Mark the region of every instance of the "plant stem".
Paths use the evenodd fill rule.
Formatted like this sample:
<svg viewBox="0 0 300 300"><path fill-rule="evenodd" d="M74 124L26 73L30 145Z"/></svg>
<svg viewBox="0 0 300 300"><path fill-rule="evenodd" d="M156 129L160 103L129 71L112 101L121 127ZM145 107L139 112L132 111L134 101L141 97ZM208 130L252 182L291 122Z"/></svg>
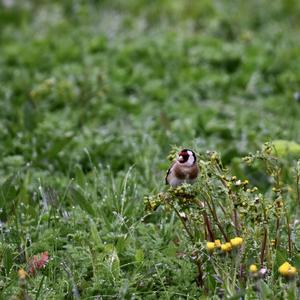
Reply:
<svg viewBox="0 0 300 300"><path fill-rule="evenodd" d="M229 239L226 234L220 222L219 221L218 217L216 213L212 208L207 200L204 202L206 202L208 206L213 218L222 234L226 242L229 242Z"/></svg>
<svg viewBox="0 0 300 300"><path fill-rule="evenodd" d="M35 300L39 300L37 299L39 298L42 287L45 277L45 275L44 275L41 280L39 286L38 290L36 294Z"/></svg>
<svg viewBox="0 0 300 300"><path fill-rule="evenodd" d="M214 235L212 230L210 221L206 212L203 212L203 216L205 224L207 228L209 238L210 239L208 240L213 242L215 239Z"/></svg>
<svg viewBox="0 0 300 300"><path fill-rule="evenodd" d="M276 229L275 233L276 231L275 238L275 243L274 247L276 250L279 244L279 233L280 223L280 219L277 215L276 220Z"/></svg>
<svg viewBox="0 0 300 300"><path fill-rule="evenodd" d="M234 224L236 232L236 235L239 236L240 236L239 224L238 219L238 213L236 208L234 206L233 212L233 216Z"/></svg>
<svg viewBox="0 0 300 300"><path fill-rule="evenodd" d="M201 258L199 258L196 263L198 271L198 274L196 280L197 285L202 288L204 284L203 279L202 263L200 259Z"/></svg>
<svg viewBox="0 0 300 300"><path fill-rule="evenodd" d="M194 243L194 236L188 227L185 220L183 218L180 214L176 207L172 204L171 203L170 201L169 203L172 207L176 214L178 216L182 223L192 243Z"/></svg>
<svg viewBox="0 0 300 300"><path fill-rule="evenodd" d="M225 180L221 177L219 177L223 185L227 190L228 191L228 195L232 203L233 207L233 214L232 218L235 228L237 237L238 236L240 236L240 228L238 220L238 214L237 210L235 206L235 200L236 196L233 192L228 186Z"/></svg>
<svg viewBox="0 0 300 300"><path fill-rule="evenodd" d="M211 223L207 214L205 210L205 206L204 203L199 200L196 199L195 203L203 211L202 215L203 215L204 222L206 226L209 238L207 239L210 241L214 241L215 239L215 238L211 225Z"/></svg>
<svg viewBox="0 0 300 300"><path fill-rule="evenodd" d="M191 241L193 245L195 244L194 237L194 236L186 224L186 222L182 217L176 207L170 202L168 203L170 204L181 221ZM197 287L198 286L202 288L204 284L203 279L202 263L199 257L198 257L196 261L197 268L198 270L198 274L196 278Z"/></svg>
<svg viewBox="0 0 300 300"><path fill-rule="evenodd" d="M300 206L300 174L297 174L296 190L297 192L297 198L299 206Z"/></svg>
<svg viewBox="0 0 300 300"><path fill-rule="evenodd" d="M292 247L291 232L291 225L289 223L289 219L287 216L287 222L288 238L288 243L289 257L293 256L292 255Z"/></svg>
<svg viewBox="0 0 300 300"><path fill-rule="evenodd" d="M261 268L263 268L264 264L265 253L267 240L267 230L264 226L264 234L263 236L261 249L260 262Z"/></svg>

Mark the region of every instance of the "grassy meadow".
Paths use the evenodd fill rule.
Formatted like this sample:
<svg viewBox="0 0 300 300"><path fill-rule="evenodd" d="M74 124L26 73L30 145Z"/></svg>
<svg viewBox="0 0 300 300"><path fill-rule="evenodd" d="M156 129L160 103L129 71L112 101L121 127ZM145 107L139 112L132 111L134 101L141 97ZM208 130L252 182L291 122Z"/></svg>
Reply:
<svg viewBox="0 0 300 300"><path fill-rule="evenodd" d="M300 241L300 2L296 0L254 0L248 1L194 0L117 0L15 1L1 0L0 5L0 167L0 299L295 299L299 298ZM201 171L198 184L169 190L164 183L164 177L175 151L183 147L197 151ZM286 261L286 271L278 269Z"/></svg>

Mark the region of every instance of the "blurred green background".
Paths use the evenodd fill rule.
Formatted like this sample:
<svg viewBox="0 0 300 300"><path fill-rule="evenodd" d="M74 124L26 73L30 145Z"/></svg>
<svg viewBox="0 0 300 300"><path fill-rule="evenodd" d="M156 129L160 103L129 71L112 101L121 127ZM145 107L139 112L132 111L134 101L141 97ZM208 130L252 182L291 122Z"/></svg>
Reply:
<svg viewBox="0 0 300 300"><path fill-rule="evenodd" d="M2 221L8 232L2 230L2 252L1 283L4 298L17 289L16 269L25 264L28 257L38 251L48 250L53 260L40 286L41 276L31 280L31 290L43 293L46 298L72 297L72 285L77 286L81 295L88 297L103 291L109 295L129 295L143 291L154 297L161 278L152 278L145 270L157 271L153 266L158 258L166 264L161 267L163 275L173 279L164 283L168 288L191 291L190 275L184 273L185 281L168 267L169 256L159 250L167 248L174 220L160 220L165 224L158 231L142 224L144 194L160 190L164 184L164 175L169 164L166 157L173 145L193 148L202 153L208 150L219 150L225 164L245 176L251 176L240 165L240 157L260 148L262 143L274 140L300 141L300 103L295 96L300 90L300 2L296 0L208 1L165 0L91 1L31 1L1 0L0 5L0 176L2 200ZM113 255L118 254L121 275L113 275L113 280L98 274L91 265L98 246L86 247L96 230L102 240L115 247L104 250ZM75 276L71 279L59 266L64 256ZM74 182L81 187L81 192L69 197L68 189ZM261 178L253 176L252 180L259 182ZM167 252L174 252L172 246Z"/></svg>

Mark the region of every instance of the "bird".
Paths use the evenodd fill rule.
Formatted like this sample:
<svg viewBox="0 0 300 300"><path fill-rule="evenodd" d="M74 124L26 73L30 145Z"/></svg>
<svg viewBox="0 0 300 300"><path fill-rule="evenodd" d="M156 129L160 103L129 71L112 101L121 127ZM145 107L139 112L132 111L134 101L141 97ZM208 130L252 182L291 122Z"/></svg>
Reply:
<svg viewBox="0 0 300 300"><path fill-rule="evenodd" d="M182 185L183 183L194 184L199 174L199 168L197 164L197 160L196 155L193 150L187 149L182 149L177 155L176 161L172 164L168 170L166 175L165 180L166 185L171 185L169 186L176 187Z"/></svg>

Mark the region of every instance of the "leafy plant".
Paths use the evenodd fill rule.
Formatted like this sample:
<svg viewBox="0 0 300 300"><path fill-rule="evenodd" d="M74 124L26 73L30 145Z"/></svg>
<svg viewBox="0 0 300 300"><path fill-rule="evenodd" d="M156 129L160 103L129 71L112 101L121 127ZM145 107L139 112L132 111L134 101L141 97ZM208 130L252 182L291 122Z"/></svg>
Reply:
<svg viewBox="0 0 300 300"><path fill-rule="evenodd" d="M181 243L185 245L185 257L196 265L197 274L195 281L207 294L212 295L217 291L226 297L258 295L256 297L278 297L281 293L282 280L279 274L292 280L297 274L297 269L286 261L297 263L298 259L298 252L296 243L292 238L292 230L293 224L298 223L297 216L293 211L298 211L299 175L296 176L296 190L289 190L283 180L282 162L272 154L274 150L272 144L265 144L262 150L247 156L242 160L248 165L252 165L257 162L264 170L272 185L272 192L265 193L254 186L246 179L240 179L230 173L229 169L224 167L217 152L209 152L205 155L200 156L199 166L200 170L199 180L194 186L188 185L183 185L158 194L153 196L146 197L145 203L148 211L156 211L160 205L166 213L175 213L182 225L182 233L179 237ZM291 283L293 290L292 294L295 295L299 292L295 284ZM272 283L272 290L265 283Z"/></svg>

